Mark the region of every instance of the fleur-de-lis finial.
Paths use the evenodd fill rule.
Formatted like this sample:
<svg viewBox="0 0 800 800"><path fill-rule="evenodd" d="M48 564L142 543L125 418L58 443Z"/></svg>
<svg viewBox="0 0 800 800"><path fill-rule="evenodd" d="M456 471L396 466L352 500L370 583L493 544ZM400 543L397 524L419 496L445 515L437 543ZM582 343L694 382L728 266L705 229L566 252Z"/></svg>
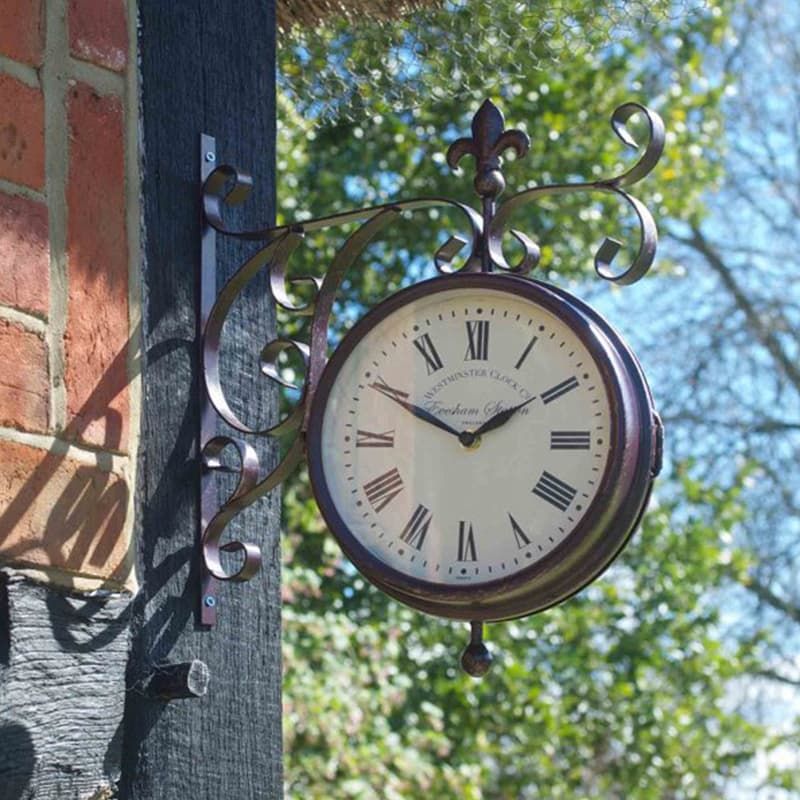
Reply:
<svg viewBox="0 0 800 800"><path fill-rule="evenodd" d="M503 113L487 98L474 116L471 124L472 136L459 138L450 145L446 154L447 162L451 169L455 169L462 158L468 154L474 156L476 163L476 175L474 181L474 187L479 196L493 200L499 196L505 188L506 183L501 170L503 152L508 149L513 149L518 157L523 157L529 150L530 138L519 129L505 130Z"/></svg>

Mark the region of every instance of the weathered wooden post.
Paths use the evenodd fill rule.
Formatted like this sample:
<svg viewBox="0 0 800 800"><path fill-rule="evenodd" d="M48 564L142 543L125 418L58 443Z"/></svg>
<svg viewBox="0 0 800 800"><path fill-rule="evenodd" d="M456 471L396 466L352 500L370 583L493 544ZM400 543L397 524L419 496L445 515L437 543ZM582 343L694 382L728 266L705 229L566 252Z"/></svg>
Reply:
<svg viewBox="0 0 800 800"><path fill-rule="evenodd" d="M217 627L203 631L195 623L199 589L196 553L199 489L196 318L200 220L200 133L216 136L219 157L252 170L255 188L244 214L265 224L273 221L275 141L275 14L272 0L238 0L221 3L139 0L139 32L143 159L142 214L145 233L143 252L143 399L138 491L140 533L138 570L142 588L134 604L123 752L122 797L133 800L203 798L279 798L281 793L280 596L277 496L244 518L259 529L256 538L265 556L262 571L249 584L220 588ZM229 357L233 365L231 395L246 399L246 414L263 419L275 399L258 379L258 355L274 324L264 294L256 284L241 305ZM207 665L207 694L197 697L177 679L197 680L198 670L187 667L195 660ZM161 687L173 685L176 700L152 691L153 669L157 664ZM242 253L229 251L231 269ZM164 670L170 671L172 682L164 680Z"/></svg>

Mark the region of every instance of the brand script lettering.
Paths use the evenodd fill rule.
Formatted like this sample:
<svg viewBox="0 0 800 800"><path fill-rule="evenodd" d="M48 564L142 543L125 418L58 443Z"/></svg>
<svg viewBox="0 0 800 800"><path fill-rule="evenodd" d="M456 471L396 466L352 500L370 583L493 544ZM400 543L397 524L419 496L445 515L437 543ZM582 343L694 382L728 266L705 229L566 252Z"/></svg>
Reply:
<svg viewBox="0 0 800 800"><path fill-rule="evenodd" d="M522 401L531 397L531 393L513 377L504 373L497 369L474 367L454 371L438 380L424 395L424 400L428 403L432 402L445 387L466 379L485 379L498 382L508 386L519 395ZM473 408L470 413L480 413L481 409ZM429 410L434 411L432 407L425 405Z"/></svg>

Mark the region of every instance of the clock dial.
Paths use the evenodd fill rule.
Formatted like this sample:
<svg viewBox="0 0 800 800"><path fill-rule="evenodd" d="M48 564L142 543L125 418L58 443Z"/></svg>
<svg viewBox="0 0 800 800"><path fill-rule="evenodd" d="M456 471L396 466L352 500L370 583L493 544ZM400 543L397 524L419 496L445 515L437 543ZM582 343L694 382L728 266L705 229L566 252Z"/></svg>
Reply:
<svg viewBox="0 0 800 800"><path fill-rule="evenodd" d="M507 578L542 561L570 537L598 496L615 432L611 398L600 365L580 334L550 309L521 294L500 289L463 287L455 279L450 288L420 295L362 326L356 341L339 363L327 393L321 423L319 457L327 495L342 526L373 558L406 577L443 586L477 586Z"/></svg>

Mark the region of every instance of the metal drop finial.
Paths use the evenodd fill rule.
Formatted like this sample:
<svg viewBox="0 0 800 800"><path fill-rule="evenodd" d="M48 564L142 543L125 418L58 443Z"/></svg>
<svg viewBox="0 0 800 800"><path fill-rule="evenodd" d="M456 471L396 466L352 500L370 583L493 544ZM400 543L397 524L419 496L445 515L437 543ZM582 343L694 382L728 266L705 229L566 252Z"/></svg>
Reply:
<svg viewBox="0 0 800 800"><path fill-rule="evenodd" d="M483 623L479 621L472 621L470 642L464 650L461 657L461 665L463 670L472 677L479 678L483 677L489 670L493 661L493 656L483 640Z"/></svg>
<svg viewBox="0 0 800 800"><path fill-rule="evenodd" d="M505 130L504 114L487 98L475 114L471 123L472 137L461 137L450 145L446 154L447 162L451 169L455 169L462 158L468 154L474 156L476 163L476 173L474 184L477 194L483 198L494 200L502 193L506 185L501 169L503 153L508 149L513 149L518 157L526 155L530 146L530 138L519 129Z"/></svg>

